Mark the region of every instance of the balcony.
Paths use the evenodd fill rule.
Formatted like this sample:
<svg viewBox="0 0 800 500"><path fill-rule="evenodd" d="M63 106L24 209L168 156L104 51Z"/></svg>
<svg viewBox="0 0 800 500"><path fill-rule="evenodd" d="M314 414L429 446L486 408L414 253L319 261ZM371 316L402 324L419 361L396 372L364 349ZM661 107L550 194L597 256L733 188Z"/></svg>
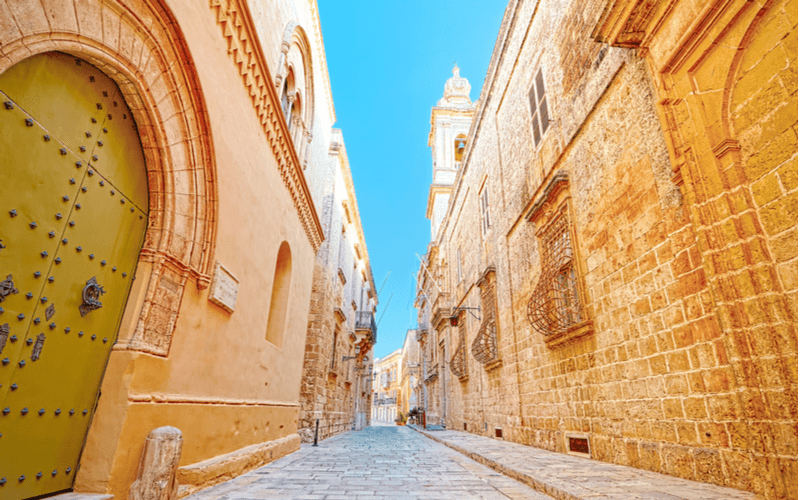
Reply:
<svg viewBox="0 0 800 500"><path fill-rule="evenodd" d="M377 341L377 326L375 321L374 314L370 311L360 311L356 313L356 322L355 327L356 333L362 332L366 332L369 339L370 339L370 343L375 344Z"/></svg>

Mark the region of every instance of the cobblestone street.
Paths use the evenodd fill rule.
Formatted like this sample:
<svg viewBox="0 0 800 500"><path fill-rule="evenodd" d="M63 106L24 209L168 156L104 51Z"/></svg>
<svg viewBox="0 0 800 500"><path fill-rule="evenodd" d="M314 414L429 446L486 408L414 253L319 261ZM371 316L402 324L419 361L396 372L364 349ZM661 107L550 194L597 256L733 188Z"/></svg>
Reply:
<svg viewBox="0 0 800 500"><path fill-rule="evenodd" d="M359 432L348 432L320 442L318 448L304 444L301 450L237 478L188 497L189 500L283 499L305 500L404 499L457 500L482 499L548 500L552 498L539 493L405 427L389 426L371 426Z"/></svg>

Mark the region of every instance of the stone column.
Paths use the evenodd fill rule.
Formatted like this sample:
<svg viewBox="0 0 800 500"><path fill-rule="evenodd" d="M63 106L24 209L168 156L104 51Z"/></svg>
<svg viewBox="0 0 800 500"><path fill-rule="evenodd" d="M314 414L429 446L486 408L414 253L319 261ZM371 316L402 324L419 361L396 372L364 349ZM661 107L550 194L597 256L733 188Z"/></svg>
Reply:
<svg viewBox="0 0 800 500"><path fill-rule="evenodd" d="M176 498L178 486L176 474L182 449L182 434L179 429L169 426L165 426L152 430L146 439L145 445L136 481L131 485L128 500L171 500Z"/></svg>

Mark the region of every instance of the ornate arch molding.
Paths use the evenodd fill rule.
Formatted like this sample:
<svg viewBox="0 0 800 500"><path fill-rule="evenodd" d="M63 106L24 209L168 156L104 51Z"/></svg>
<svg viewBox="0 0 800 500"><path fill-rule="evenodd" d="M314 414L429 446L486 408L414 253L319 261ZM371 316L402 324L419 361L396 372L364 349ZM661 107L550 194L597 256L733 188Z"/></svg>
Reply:
<svg viewBox="0 0 800 500"><path fill-rule="evenodd" d="M305 93L302 97L301 114L294 118L295 122L290 126L291 134L297 154L304 170L307 166L307 151L313 137L310 128L314 118L314 100L313 69L311 55L311 45L305 31L296 21L290 21L284 31L275 80L276 91L280 97L283 83L290 71L289 54L293 46L297 46L302 57Z"/></svg>
<svg viewBox="0 0 800 500"><path fill-rule="evenodd" d="M128 307L141 307L141 311L126 311L138 315L131 338L119 342L114 349L138 350L161 356L168 354L185 286L191 280L200 290L209 286L215 241L217 213L216 168L206 107L191 57L175 18L160 0L122 3L116 0L67 1L70 5L53 6L50 1L20 0L9 4L10 13L0 31L0 73L22 60L42 52L59 51L79 57L97 66L118 84L136 120L146 161L150 204L149 221L137 276L141 281L134 287ZM138 286L144 302L133 300ZM142 275L141 269L149 269L149 275Z"/></svg>
<svg viewBox="0 0 800 500"><path fill-rule="evenodd" d="M303 58L305 80L306 96L304 96L304 103L303 120L309 124L313 123L314 113L314 97L313 70L311 54L311 45L304 29L297 23L293 21L287 24L281 44L281 52L277 69L278 73L275 80L276 90L280 93L282 83L288 72L288 54L293 44L297 45Z"/></svg>

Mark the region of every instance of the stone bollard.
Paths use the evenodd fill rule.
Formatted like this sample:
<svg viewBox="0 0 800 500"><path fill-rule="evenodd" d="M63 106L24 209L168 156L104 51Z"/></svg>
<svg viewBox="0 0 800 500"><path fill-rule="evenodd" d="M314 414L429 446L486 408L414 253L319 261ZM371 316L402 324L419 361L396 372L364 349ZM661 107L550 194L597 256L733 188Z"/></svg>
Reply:
<svg viewBox="0 0 800 500"><path fill-rule="evenodd" d="M145 445L136 480L132 485L129 492L129 500L172 500L176 498L178 486L176 474L182 449L182 434L179 429L169 426L165 426L152 430L146 439Z"/></svg>

